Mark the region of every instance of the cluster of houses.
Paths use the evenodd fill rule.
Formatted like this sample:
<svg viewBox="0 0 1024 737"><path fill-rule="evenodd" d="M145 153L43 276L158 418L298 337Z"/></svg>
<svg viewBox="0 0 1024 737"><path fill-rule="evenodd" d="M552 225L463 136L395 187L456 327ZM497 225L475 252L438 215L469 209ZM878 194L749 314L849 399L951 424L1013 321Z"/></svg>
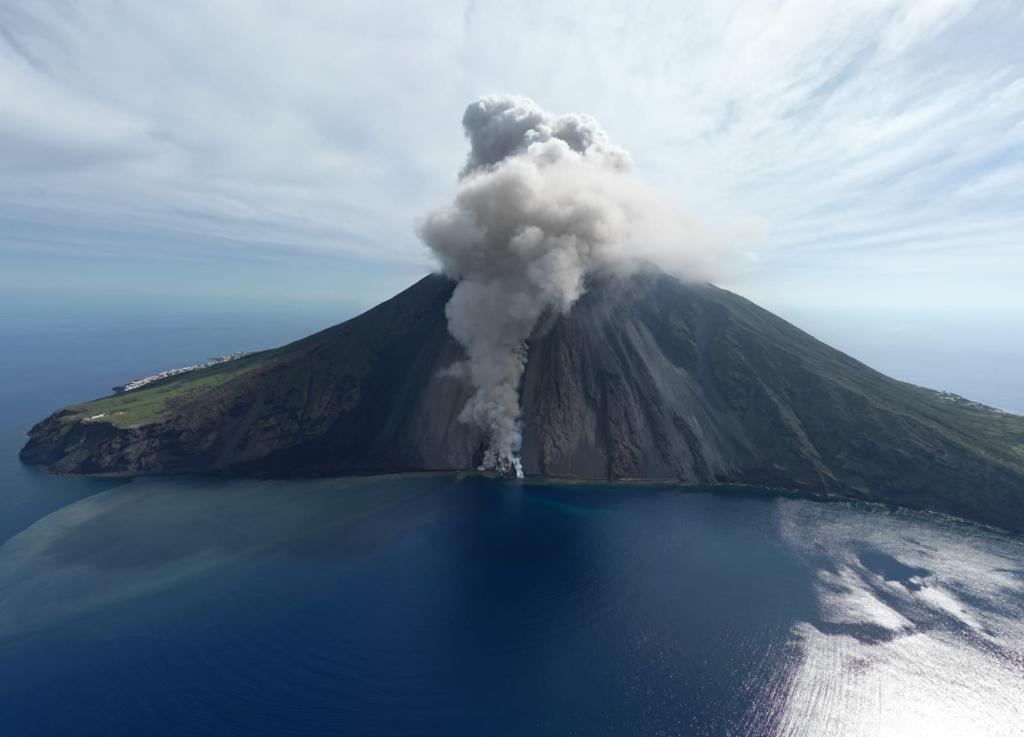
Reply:
<svg viewBox="0 0 1024 737"><path fill-rule="evenodd" d="M171 377L241 358L250 354L247 352L237 352L224 356L213 358L205 362L185 367L171 369L129 382L124 385L113 387L114 393L123 393L135 390L154 382Z"/></svg>

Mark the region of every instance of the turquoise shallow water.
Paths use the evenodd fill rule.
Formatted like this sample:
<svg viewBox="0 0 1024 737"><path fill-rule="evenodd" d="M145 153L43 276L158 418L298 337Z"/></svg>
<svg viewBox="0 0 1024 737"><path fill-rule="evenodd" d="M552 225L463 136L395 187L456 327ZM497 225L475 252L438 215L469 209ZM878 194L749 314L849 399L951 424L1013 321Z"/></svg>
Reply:
<svg viewBox="0 0 1024 737"><path fill-rule="evenodd" d="M1 397L7 406L0 514L0 706L5 733L21 735L537 735L1014 735L1024 717L1024 540L929 515L734 491L539 485L434 476L280 482L189 478L88 481L53 478L19 466L13 459L24 425L54 405L97 394L119 377L95 365L82 338L82 371L67 373L64 364L27 349L35 369Z"/></svg>

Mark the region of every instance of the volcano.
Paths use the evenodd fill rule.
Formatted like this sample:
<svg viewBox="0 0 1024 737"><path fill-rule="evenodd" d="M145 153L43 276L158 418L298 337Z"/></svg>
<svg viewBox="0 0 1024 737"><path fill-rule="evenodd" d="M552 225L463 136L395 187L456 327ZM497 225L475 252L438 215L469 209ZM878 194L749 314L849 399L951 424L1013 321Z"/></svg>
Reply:
<svg viewBox="0 0 1024 737"><path fill-rule="evenodd" d="M708 284L687 284L651 268L628 276L589 277L586 291L566 315L550 314L531 335L521 393L523 420L522 467L527 476L615 481L657 481L705 485L747 485L822 493L941 512L1015 530L1024 530L1024 417L888 378L739 296ZM448 334L445 307L456 284L433 274L358 317L288 345L159 380L135 390L60 410L34 427L20 458L59 473L93 475L210 472L296 476L473 469L479 464L488 439L458 417L473 389L446 369L463 358L462 348Z"/></svg>

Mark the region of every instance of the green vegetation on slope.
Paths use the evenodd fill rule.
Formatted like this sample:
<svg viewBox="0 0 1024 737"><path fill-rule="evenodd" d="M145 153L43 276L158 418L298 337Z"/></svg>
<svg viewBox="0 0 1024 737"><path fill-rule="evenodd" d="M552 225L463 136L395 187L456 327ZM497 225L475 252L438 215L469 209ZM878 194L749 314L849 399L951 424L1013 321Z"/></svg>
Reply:
<svg viewBox="0 0 1024 737"><path fill-rule="evenodd" d="M745 381L753 377L775 374L792 374L791 384L802 387L805 379L793 370L797 365L805 378L808 374L827 378L831 386L859 399L861 417L877 416L918 424L981 456L1018 466L1024 451L1024 416L998 410L947 392L936 391L890 378L823 343L756 305L730 293L727 302L732 324L746 326L748 341L738 344L734 365L749 368L738 377ZM778 355L787 356L789 363L750 366L747 358L769 345L777 349Z"/></svg>
<svg viewBox="0 0 1024 737"><path fill-rule="evenodd" d="M199 399L212 390L265 364L271 350L160 380L135 390L68 407L66 413L60 417L62 422L103 421L122 428L135 427L168 419L176 406Z"/></svg>

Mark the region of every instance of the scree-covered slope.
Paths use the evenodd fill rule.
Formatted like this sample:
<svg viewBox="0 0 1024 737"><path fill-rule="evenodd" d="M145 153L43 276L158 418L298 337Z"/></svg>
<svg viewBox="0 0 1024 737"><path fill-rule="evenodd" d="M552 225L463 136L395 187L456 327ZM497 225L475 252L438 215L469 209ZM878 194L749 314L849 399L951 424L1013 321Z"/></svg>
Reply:
<svg viewBox="0 0 1024 737"><path fill-rule="evenodd" d="M1024 531L1024 418L887 378L736 295L709 285L691 285L652 270L626 277L595 278L568 315L548 317L531 338L522 394L524 429L523 466L528 475L619 480L673 480L691 483L739 483L820 491L948 513ZM21 459L69 474L123 474L226 470L282 476L472 468L478 461L486 440L457 417L471 391L464 381L442 371L462 354L447 332L444 308L454 285L441 276L429 276L390 300L352 320L286 346L155 383L142 389L62 409L33 428Z"/></svg>

